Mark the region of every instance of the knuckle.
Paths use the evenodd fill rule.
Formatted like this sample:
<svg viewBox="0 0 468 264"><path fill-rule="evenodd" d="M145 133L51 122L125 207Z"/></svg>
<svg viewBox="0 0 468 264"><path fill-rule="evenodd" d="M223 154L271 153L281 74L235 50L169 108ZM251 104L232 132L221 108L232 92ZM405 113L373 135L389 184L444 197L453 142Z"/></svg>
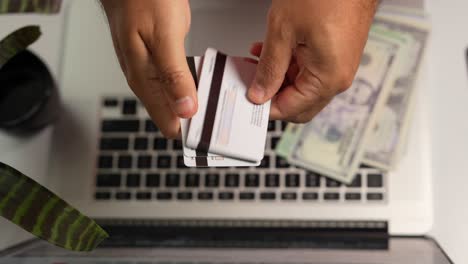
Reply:
<svg viewBox="0 0 468 264"><path fill-rule="evenodd" d="M281 31L282 25L284 25L285 19L283 19L283 14L282 12L277 10L277 9L270 8L270 9L268 12L268 18L267 16L268 24L268 28L273 30L280 31Z"/></svg>
<svg viewBox="0 0 468 264"><path fill-rule="evenodd" d="M291 41L293 33L293 29L292 28L288 18L286 17L285 16L283 12L272 9L271 8L268 14L268 28L270 32L274 34L273 37L276 41L283 42L287 42Z"/></svg>
<svg viewBox="0 0 468 264"><path fill-rule="evenodd" d="M334 77L335 75L335 82L333 86L335 94L338 94L343 92L347 90L352 85L354 80L354 76L356 72L352 67L346 66L342 66L344 67L339 67L335 72Z"/></svg>
<svg viewBox="0 0 468 264"><path fill-rule="evenodd" d="M152 77L152 80L167 86L174 86L179 84L184 79L186 75L185 71L177 69L171 68L164 68L160 70L159 70L156 75Z"/></svg>
<svg viewBox="0 0 468 264"><path fill-rule="evenodd" d="M259 62L257 69L258 70L257 81L261 83L262 84L266 84L272 82L282 82L284 78L277 67L275 67L274 58L273 58L269 55L264 55Z"/></svg>
<svg viewBox="0 0 468 264"><path fill-rule="evenodd" d="M323 78L313 72L306 68L305 68L303 73L304 79L303 79L305 84L300 86L299 92L303 95L303 97L308 99L312 98L319 101L326 100L334 96L334 91L332 95L326 83L321 79Z"/></svg>
<svg viewBox="0 0 468 264"><path fill-rule="evenodd" d="M341 70L338 74L337 72L336 85L336 91L337 93L341 93L347 90L352 84L354 79L354 75L355 75L354 71L348 69L346 70Z"/></svg>

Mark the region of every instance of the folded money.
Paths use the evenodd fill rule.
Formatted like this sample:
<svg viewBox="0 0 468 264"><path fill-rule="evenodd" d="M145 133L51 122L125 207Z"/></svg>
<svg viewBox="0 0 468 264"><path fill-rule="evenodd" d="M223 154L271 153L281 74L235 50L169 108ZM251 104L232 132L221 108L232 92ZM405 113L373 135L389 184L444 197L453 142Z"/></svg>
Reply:
<svg viewBox="0 0 468 264"><path fill-rule="evenodd" d="M390 93L382 110L377 118L377 121L371 134L364 154L363 163L375 167L385 170L389 170L395 167L397 162L401 155L410 122L411 111L414 100L416 81L423 56L429 32L428 26L421 19L413 20L405 19L379 15L375 19L371 31L387 41L397 43L401 48L401 52L405 54L400 61L395 80L391 85Z"/></svg>
<svg viewBox="0 0 468 264"><path fill-rule="evenodd" d="M397 44L389 42L370 34L356 77L351 87L346 91L336 96L331 103L327 106L311 121L305 125L290 124L280 140L276 150L279 155L287 159L290 163L319 173L345 183L351 183L362 160L367 141L374 127L377 117L385 102L390 89L390 85L394 78L395 66L401 55L400 48Z"/></svg>

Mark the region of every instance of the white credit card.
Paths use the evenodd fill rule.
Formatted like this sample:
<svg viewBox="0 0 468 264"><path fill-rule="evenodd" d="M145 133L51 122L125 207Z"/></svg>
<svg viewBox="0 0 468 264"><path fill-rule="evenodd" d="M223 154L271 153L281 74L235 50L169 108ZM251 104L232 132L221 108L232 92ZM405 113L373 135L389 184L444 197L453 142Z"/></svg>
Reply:
<svg viewBox="0 0 468 264"><path fill-rule="evenodd" d="M261 162L251 162L229 158L224 157L216 154L209 153L202 151L188 148L185 143L189 128L191 119L181 119L181 130L183 146L184 164L189 167L235 167L258 166ZM201 64L204 58L201 57L189 57L186 59L196 84L198 83L201 68Z"/></svg>
<svg viewBox="0 0 468 264"><path fill-rule="evenodd" d="M209 47L206 52L203 61L198 88L198 99L199 107L198 111L191 120L186 143L189 148L252 162L258 162L263 159L265 147L270 106L270 101L261 105L257 105L250 102L247 97L247 91L254 78L256 65L238 57L229 57Z"/></svg>

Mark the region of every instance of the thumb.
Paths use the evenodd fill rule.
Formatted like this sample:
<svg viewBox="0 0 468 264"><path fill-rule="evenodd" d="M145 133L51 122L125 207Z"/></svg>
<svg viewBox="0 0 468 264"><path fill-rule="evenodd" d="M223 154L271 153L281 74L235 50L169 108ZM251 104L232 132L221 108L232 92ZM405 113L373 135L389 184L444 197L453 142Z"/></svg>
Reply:
<svg viewBox="0 0 468 264"><path fill-rule="evenodd" d="M184 39L175 39L168 37L169 38L160 39L156 48L155 46L152 53L153 60L156 67L156 73L154 80L158 82L166 97L173 112L180 118L190 118L197 112L197 98L196 87L191 73L187 63L184 46Z"/></svg>
<svg viewBox="0 0 468 264"><path fill-rule="evenodd" d="M280 88L283 82L291 60L292 52L292 48L290 42L286 39L282 38L276 30L272 30L270 26L269 27L266 40L264 43L257 68L255 78L248 92L248 98L254 103L261 104L271 99Z"/></svg>

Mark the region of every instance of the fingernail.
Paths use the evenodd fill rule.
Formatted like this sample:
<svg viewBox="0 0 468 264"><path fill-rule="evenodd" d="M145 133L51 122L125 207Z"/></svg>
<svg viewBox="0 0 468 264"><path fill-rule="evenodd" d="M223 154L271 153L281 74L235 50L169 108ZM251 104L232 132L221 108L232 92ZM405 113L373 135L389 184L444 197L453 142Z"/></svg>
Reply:
<svg viewBox="0 0 468 264"><path fill-rule="evenodd" d="M175 106L175 110L178 115L185 115L191 112L194 106L194 102L192 98L188 96L187 96L177 100Z"/></svg>
<svg viewBox="0 0 468 264"><path fill-rule="evenodd" d="M259 85L255 83L254 83L250 89L249 92L249 96L250 98L255 100L256 101L262 101L265 95L265 91L264 88Z"/></svg>

